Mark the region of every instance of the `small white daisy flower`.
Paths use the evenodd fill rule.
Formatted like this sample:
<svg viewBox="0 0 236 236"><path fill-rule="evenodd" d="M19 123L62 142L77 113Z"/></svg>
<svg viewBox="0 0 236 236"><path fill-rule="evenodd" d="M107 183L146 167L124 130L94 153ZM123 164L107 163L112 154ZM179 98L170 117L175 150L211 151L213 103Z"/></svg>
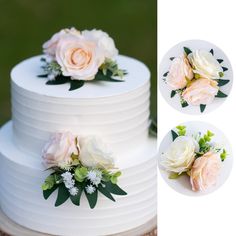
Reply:
<svg viewBox="0 0 236 236"><path fill-rule="evenodd" d="M70 194L73 196L77 195L79 191L77 187L73 187L69 189Z"/></svg>
<svg viewBox="0 0 236 236"><path fill-rule="evenodd" d="M89 185L85 187L87 193L90 194L94 193L96 189L94 186L90 185Z"/></svg>
<svg viewBox="0 0 236 236"><path fill-rule="evenodd" d="M101 183L102 176L102 172L98 170L90 170L87 175L87 179L91 181L91 183L97 186Z"/></svg>

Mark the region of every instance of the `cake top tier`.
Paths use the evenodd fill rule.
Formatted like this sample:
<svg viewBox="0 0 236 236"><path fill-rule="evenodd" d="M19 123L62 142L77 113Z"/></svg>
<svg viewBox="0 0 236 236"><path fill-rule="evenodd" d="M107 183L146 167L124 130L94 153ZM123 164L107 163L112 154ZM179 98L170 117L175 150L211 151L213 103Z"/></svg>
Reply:
<svg viewBox="0 0 236 236"><path fill-rule="evenodd" d="M68 83L57 85L46 85L47 79L45 78L39 78L38 75L41 75L43 72L40 59L42 55L40 56L36 56L23 61L14 67L11 73L12 82L21 90L24 92L32 92L38 94L56 98L70 98L89 99L104 98L129 93L138 89L145 84L149 82L150 77L150 73L147 67L141 62L135 59L125 56L120 55L116 57L117 64L128 72L128 74L124 76L124 81L120 82L98 81L87 81L84 86L77 90L70 91L68 90L70 85Z"/></svg>

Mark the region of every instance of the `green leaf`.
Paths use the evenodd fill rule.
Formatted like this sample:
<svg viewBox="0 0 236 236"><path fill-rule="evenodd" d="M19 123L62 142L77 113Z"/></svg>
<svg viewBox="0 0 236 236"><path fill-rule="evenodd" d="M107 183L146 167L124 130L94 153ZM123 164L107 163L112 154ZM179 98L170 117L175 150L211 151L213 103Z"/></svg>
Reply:
<svg viewBox="0 0 236 236"><path fill-rule="evenodd" d="M75 90L81 88L84 84L85 82L82 80L70 80L70 86L69 91Z"/></svg>
<svg viewBox="0 0 236 236"><path fill-rule="evenodd" d="M49 76L47 74L43 74L41 75L37 75L37 77L42 78L47 78Z"/></svg>
<svg viewBox="0 0 236 236"><path fill-rule="evenodd" d="M79 206L80 204L81 195L82 195L85 184L83 182L83 184L76 182L75 185L75 187L77 187L79 191L78 191L77 195L73 196L74 195L70 195L70 198L73 204Z"/></svg>
<svg viewBox="0 0 236 236"><path fill-rule="evenodd" d="M57 85L64 84L70 81L70 78L69 77L65 77L65 76L60 75L58 76L53 80L50 80L45 83L48 85Z"/></svg>
<svg viewBox="0 0 236 236"><path fill-rule="evenodd" d="M64 183L61 183L58 188L58 192L57 199L55 203L55 207L57 207L61 205L65 202L67 201L67 200L70 196L70 194L68 190L65 186Z"/></svg>
<svg viewBox="0 0 236 236"><path fill-rule="evenodd" d="M215 81L219 82L218 83L219 88L220 87L225 85L229 83L230 80L227 80L219 79Z"/></svg>
<svg viewBox="0 0 236 236"><path fill-rule="evenodd" d="M94 193L90 194L85 191L85 194L87 198L91 209L92 209L96 206L98 195L98 193L97 188Z"/></svg>
<svg viewBox="0 0 236 236"><path fill-rule="evenodd" d="M188 55L193 52L187 47L184 47L184 50L187 56Z"/></svg>
<svg viewBox="0 0 236 236"><path fill-rule="evenodd" d="M98 72L95 77L94 81L102 81L117 82L122 82L126 81L122 79L114 79L112 76L112 74L109 70L105 76L101 71L98 71Z"/></svg>
<svg viewBox="0 0 236 236"><path fill-rule="evenodd" d="M171 93L170 97L171 96L172 99L176 94L176 91L174 90L172 90Z"/></svg>
<svg viewBox="0 0 236 236"><path fill-rule="evenodd" d="M83 182L87 175L88 171L86 167L78 167L75 169L75 173L74 175L75 179L79 182Z"/></svg>
<svg viewBox="0 0 236 236"><path fill-rule="evenodd" d="M221 63L225 60L222 59L217 59L218 62Z"/></svg>
<svg viewBox="0 0 236 236"><path fill-rule="evenodd" d="M221 160L222 162L226 159L227 155L227 153L225 149L223 149L223 151L220 155Z"/></svg>
<svg viewBox="0 0 236 236"><path fill-rule="evenodd" d="M219 90L216 96L214 97L220 98L224 98L228 96L229 95L224 94L223 92Z"/></svg>
<svg viewBox="0 0 236 236"><path fill-rule="evenodd" d="M47 200L50 196L58 187L58 185L54 185L51 189L44 190L43 193L44 199Z"/></svg>
<svg viewBox="0 0 236 236"><path fill-rule="evenodd" d="M176 179L183 175L183 173L179 174L177 173L171 172L168 177L170 179Z"/></svg>
<svg viewBox="0 0 236 236"><path fill-rule="evenodd" d="M222 67L223 71L224 72L228 70L228 68L226 67Z"/></svg>
<svg viewBox="0 0 236 236"><path fill-rule="evenodd" d="M171 130L172 138L173 141L179 136L174 130Z"/></svg>
<svg viewBox="0 0 236 236"><path fill-rule="evenodd" d="M170 59L172 62L175 58L176 57L170 57Z"/></svg>
<svg viewBox="0 0 236 236"><path fill-rule="evenodd" d="M127 195L127 193L123 190L116 184L114 184L110 182L106 182L105 184L104 182L107 191L108 191L113 194L118 195Z"/></svg>
<svg viewBox="0 0 236 236"><path fill-rule="evenodd" d="M42 186L42 190L44 190L44 191L48 189L50 189L54 186L55 182L55 179L53 174L49 175L45 180L43 185Z"/></svg>
<svg viewBox="0 0 236 236"><path fill-rule="evenodd" d="M168 71L162 75L164 76L162 77L167 77L167 76L169 72Z"/></svg>
<svg viewBox="0 0 236 236"><path fill-rule="evenodd" d="M115 200L111 194L106 188L107 187L103 187L100 183L98 186L98 191L100 192L105 196L111 200L115 202Z"/></svg>
<svg viewBox="0 0 236 236"><path fill-rule="evenodd" d="M214 54L214 50L212 49L211 48L210 52L213 56Z"/></svg>
<svg viewBox="0 0 236 236"><path fill-rule="evenodd" d="M186 101L182 101L184 102L181 102L181 105L183 108L188 106L188 103Z"/></svg>
<svg viewBox="0 0 236 236"><path fill-rule="evenodd" d="M201 113L203 113L206 107L206 104L200 104L200 109Z"/></svg>

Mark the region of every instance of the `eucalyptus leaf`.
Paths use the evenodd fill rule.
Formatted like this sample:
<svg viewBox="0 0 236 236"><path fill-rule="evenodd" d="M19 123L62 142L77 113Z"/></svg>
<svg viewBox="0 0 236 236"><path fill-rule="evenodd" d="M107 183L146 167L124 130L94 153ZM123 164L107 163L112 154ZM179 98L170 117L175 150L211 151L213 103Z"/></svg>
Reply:
<svg viewBox="0 0 236 236"><path fill-rule="evenodd" d="M97 203L98 193L97 188L94 193L90 194L85 191L85 194L87 198L91 209L93 209L95 207Z"/></svg>
<svg viewBox="0 0 236 236"><path fill-rule="evenodd" d="M184 50L187 56L188 55L193 52L187 47L184 47Z"/></svg>
<svg viewBox="0 0 236 236"><path fill-rule="evenodd" d="M84 84L85 82L82 80L70 80L70 86L69 91L75 90L81 88Z"/></svg>
<svg viewBox="0 0 236 236"><path fill-rule="evenodd" d="M108 191L113 194L118 195L127 195L127 193L123 190L116 184L114 184L109 181L109 182L104 183L107 191Z"/></svg>
<svg viewBox="0 0 236 236"><path fill-rule="evenodd" d="M174 130L171 130L172 138L173 141L179 136Z"/></svg>
<svg viewBox="0 0 236 236"><path fill-rule="evenodd" d="M55 207L57 207L63 204L63 203L67 201L67 200L70 196L70 194L68 190L65 186L64 183L61 183L58 188L58 193L57 198L55 203Z"/></svg>
<svg viewBox="0 0 236 236"><path fill-rule="evenodd" d="M220 79L217 80L218 84L219 88L220 87L225 85L229 83L230 80Z"/></svg>
<svg viewBox="0 0 236 236"><path fill-rule="evenodd" d="M100 192L105 196L111 200L115 202L115 200L111 194L107 189L108 188L104 187L100 184L98 186L98 191Z"/></svg>
<svg viewBox="0 0 236 236"><path fill-rule="evenodd" d="M228 70L228 68L226 67L222 67L223 71L224 72Z"/></svg>
<svg viewBox="0 0 236 236"><path fill-rule="evenodd" d="M201 113L203 113L206 107L206 104L200 104L200 109Z"/></svg>
<svg viewBox="0 0 236 236"><path fill-rule="evenodd" d="M170 97L171 96L172 99L176 94L176 91L174 90L172 90L171 93Z"/></svg>
<svg viewBox="0 0 236 236"><path fill-rule="evenodd" d="M227 95L221 91L219 90L216 96L214 97L220 98L224 98L228 96L229 95Z"/></svg>

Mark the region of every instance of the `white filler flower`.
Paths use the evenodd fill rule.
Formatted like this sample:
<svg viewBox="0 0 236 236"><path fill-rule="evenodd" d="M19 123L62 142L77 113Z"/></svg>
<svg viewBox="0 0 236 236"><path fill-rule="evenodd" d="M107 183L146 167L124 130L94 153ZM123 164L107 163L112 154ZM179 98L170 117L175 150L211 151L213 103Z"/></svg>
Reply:
<svg viewBox="0 0 236 236"><path fill-rule="evenodd" d="M168 150L161 156L161 164L166 170L170 172L174 172L180 174L183 172L188 171L192 164L195 158L195 152L199 150L199 146L197 142L191 137L185 136L178 136L173 142L170 146Z"/></svg>
<svg viewBox="0 0 236 236"><path fill-rule="evenodd" d="M73 178L73 176L70 172L66 172L62 174L61 175L63 179L64 185L65 183L66 188L70 189L74 187L75 181Z"/></svg>
<svg viewBox="0 0 236 236"><path fill-rule="evenodd" d="M96 186L97 186L101 183L102 175L101 171L97 170L90 170L87 175L87 179L91 181L91 183L95 185Z"/></svg>
<svg viewBox="0 0 236 236"><path fill-rule="evenodd" d="M93 185L89 185L85 187L87 193L90 194L94 193L96 189L95 188Z"/></svg>

